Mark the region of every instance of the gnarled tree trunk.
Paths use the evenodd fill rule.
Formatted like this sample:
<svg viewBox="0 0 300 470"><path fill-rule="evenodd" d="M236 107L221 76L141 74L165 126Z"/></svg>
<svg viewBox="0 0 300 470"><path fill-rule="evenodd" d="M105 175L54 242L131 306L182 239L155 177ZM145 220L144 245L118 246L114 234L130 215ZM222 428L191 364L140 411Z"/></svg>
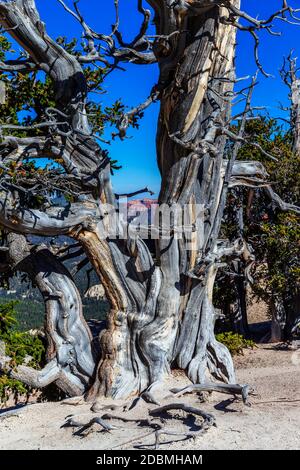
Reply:
<svg viewBox="0 0 300 470"><path fill-rule="evenodd" d="M190 225L196 222L197 205L203 208L202 214L197 214L197 231L191 235L191 239L177 240L174 236L167 240L158 239L156 262L153 262L144 243L140 240L126 246L113 240L107 241L100 240L96 229L93 233L81 232L78 237L100 277L112 306L108 321L108 329L101 335L102 357L98 370L98 379L90 394L94 395L103 391L117 397L141 391L164 378L174 363L186 371L193 382L204 382L207 371L220 380L235 382L235 377L231 358L227 349L215 340L214 331L215 314L212 303L212 293L218 262L217 242L223 210L223 201L226 184L224 177L223 160L225 139L216 132L218 120L229 118L230 105L224 98L231 90L234 77L235 28L221 23L219 18L227 12L218 7L214 7L193 18L183 18L174 14L166 5L160 8L159 2L149 2L160 11L156 29L159 35L170 35L180 27L180 37L169 41L167 50L159 44L156 52L160 68L160 76L158 87L161 93L161 107L158 125L157 142L158 162L162 178L159 203L168 207L190 205Z"/></svg>
<svg viewBox="0 0 300 470"><path fill-rule="evenodd" d="M8 255L11 268L18 271L27 273L31 280L39 289L45 303L45 330L47 342L47 349L46 354L47 364L44 369L38 371L26 366L20 366L15 370L10 371L13 377L35 388L42 388L54 382L62 390L69 395L82 395L93 380L95 365L95 357L92 350L92 338L89 328L84 319L82 312L82 306L79 293L69 273L59 260L44 246L30 248L24 235L9 233L8 238L9 251Z"/></svg>
<svg viewBox="0 0 300 470"><path fill-rule="evenodd" d="M214 335L215 314L212 302L214 281L222 257L232 251L217 240L233 167L224 159L227 127L230 121L230 100L234 79L234 65L236 30L228 9L213 2L195 2L195 8L188 11L168 0L148 0L156 15L157 40L152 46L161 71L155 91L161 102L157 136L157 158L162 180L159 204L170 210L177 205L170 222L174 229L168 240L162 236L163 228L159 222L156 257L152 257L144 241L132 234L123 237L128 221L121 221L118 226L121 237L106 234L115 224L115 215L110 212L116 207L116 199L111 186L109 161L90 132L86 114L86 82L79 62L50 38L40 20L33 0L0 2L0 22L27 51L33 63L52 78L56 92L56 113L65 120L63 124L53 125L47 141L47 150L53 158L61 157L66 174L80 180L84 189L90 191L89 202L77 202L64 209L51 208L42 212L22 207L20 196L0 193L0 223L8 229L15 232L51 235L69 234L80 242L99 277L111 306L106 328L100 335L101 355L93 386L89 389L89 381L93 371L93 362L88 343L88 333L81 315L76 291L69 277L48 253L46 266L40 252L34 253L38 260L34 275L49 303L48 329L54 349L49 358L58 360L57 366L67 375L74 389L69 388L70 395L88 389L90 399L103 394L119 398L139 393L162 381L175 365L185 370L193 382L203 383L208 373L220 380L235 383L235 376L231 357L225 346L217 342ZM175 230L181 216L180 209L187 205L189 210L185 225L193 228L189 234L185 229L181 238L175 237ZM42 157L45 143L43 139L34 140L34 149ZM14 144L22 155L24 139L15 139ZM42 274L50 264L51 270L46 282ZM27 155L33 142L28 140L26 149ZM6 147L3 161L11 156ZM239 7L239 0L232 0L231 5ZM72 351L76 361L68 360ZM11 147L11 139L2 144ZM65 315L70 315L70 321L65 321Z"/></svg>

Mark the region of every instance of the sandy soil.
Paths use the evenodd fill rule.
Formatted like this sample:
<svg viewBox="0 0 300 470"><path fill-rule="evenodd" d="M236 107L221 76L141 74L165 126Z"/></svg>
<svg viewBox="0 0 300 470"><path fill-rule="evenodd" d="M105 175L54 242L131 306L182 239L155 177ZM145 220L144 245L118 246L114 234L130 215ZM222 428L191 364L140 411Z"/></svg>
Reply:
<svg viewBox="0 0 300 470"><path fill-rule="evenodd" d="M248 302L247 313L248 323L251 324L266 322L270 321L271 319L270 315L268 311L268 306L265 302L261 301L257 301L254 297L251 290L249 289L247 297L248 298Z"/></svg>
<svg viewBox="0 0 300 470"><path fill-rule="evenodd" d="M246 351L244 356L236 358L237 375L239 383L249 383L255 387L257 395L251 398L252 407L246 407L240 400L233 402L229 395L213 393L206 403L201 403L198 395L188 395L175 401L199 407L216 415L217 427L210 428L207 433L198 437L194 440L180 440L170 443L170 436L162 437L163 443L160 449L300 449L300 352L276 350L273 345L261 345L253 350ZM127 449L144 448L153 449L154 435L147 427L140 427L133 423L114 422L118 429L108 433L101 432L95 424L92 431L85 437L73 436L71 428L61 428L67 416L76 415L81 420L87 420L92 416L88 405L76 405L53 403L30 405L21 409L14 415L0 415L0 449ZM188 429L197 430L197 421L181 412L172 412L175 419L166 419L165 426L170 430L183 431ZM138 406L126 413L126 417L140 417L146 414L148 409L156 406L141 402ZM185 386L187 382L181 373L177 373L169 380L168 387ZM121 409L112 413L125 416ZM172 401L168 399L164 403Z"/></svg>

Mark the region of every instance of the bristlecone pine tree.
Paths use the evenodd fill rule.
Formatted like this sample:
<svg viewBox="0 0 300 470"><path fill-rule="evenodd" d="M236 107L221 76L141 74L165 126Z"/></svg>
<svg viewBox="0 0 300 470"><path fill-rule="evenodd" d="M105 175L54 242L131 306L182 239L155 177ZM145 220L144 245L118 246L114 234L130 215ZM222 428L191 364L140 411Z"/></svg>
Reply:
<svg viewBox="0 0 300 470"><path fill-rule="evenodd" d="M289 18L293 11L284 0L282 8L268 19L259 21L240 10L240 0L148 0L150 11L137 0L137 6L142 18L141 32L128 44L122 39L117 18L110 35L99 34L88 25L80 12L78 2L71 8L59 0L66 14L71 14L83 27L86 46L81 50L50 37L33 0L1 0L0 5L0 23L4 31L15 40L24 51L22 58L0 62L0 69L7 74L45 73L53 87L53 103L31 103L32 110L38 104L37 119L27 127L2 123L0 210L0 224L7 234L7 246L1 253L1 266L28 273L43 295L46 311L45 328L48 340L47 365L41 372L22 365L11 373L31 386L43 386L54 382L69 395L85 395L88 400L104 395L120 398L152 390L164 380L173 366L181 368L194 383L204 383L208 374L220 381L236 384L233 363L227 348L216 341L214 333L215 313L212 303L214 281L220 263L241 255L247 247L241 238L231 245L218 237L228 188L234 185L266 185L264 168L260 163L235 161L243 136L246 119L251 113L251 85L238 136L230 128L231 101L235 79L234 61L237 29L248 30L255 39L259 30L270 29L277 16ZM158 62L159 78L146 102L121 116L117 123L119 137L124 138L128 127L139 114L155 100L160 100L160 113L157 128L157 159L162 181L158 202L168 207L190 205L189 218L184 224L193 229L181 238L175 236L176 214L171 218L172 226L170 238L163 237L164 229L159 223L157 229L156 254L152 255L143 239L132 234L126 237L102 236L115 225L115 215L106 207L118 205L110 180L110 161L89 123L88 102L89 85L83 68L100 64L108 73L123 62L142 64ZM90 331L83 317L81 300L71 276L58 257L44 246L32 247L26 240L26 234L56 237L63 235L73 237L82 248L100 279L110 306L105 328L100 335L100 359L93 350ZM40 196L42 202L38 205L40 186L47 176L38 169L27 177L11 172L11 167L31 158L46 158L59 161L63 172L46 170L48 181ZM45 194L58 189L69 188L70 201L67 207L57 207L45 199ZM156 34L147 36L148 26L153 14ZM121 234L127 230L127 220L121 220L118 227ZM101 11L107 2L103 1L93 5ZM258 68L263 69L257 57Z"/></svg>

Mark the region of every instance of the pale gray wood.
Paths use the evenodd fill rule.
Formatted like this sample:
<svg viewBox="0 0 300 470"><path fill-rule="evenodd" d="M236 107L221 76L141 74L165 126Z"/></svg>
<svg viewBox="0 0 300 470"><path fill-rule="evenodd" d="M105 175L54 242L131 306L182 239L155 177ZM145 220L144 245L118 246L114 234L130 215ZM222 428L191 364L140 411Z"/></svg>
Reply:
<svg viewBox="0 0 300 470"><path fill-rule="evenodd" d="M117 20L111 35L101 35L88 26L79 12L77 1L73 11L61 0L62 5L81 25L88 43L85 57L77 57L67 52L50 37L33 0L0 1L0 23L27 53L29 57L27 65L43 71L53 80L56 104L44 110L48 119L34 126L44 131L43 137L33 139L6 137L0 145L1 164L22 159L26 153L41 159L46 149L50 159L61 157L67 177L74 179L87 196L66 208L48 207L33 211L24 204L19 192L6 180L0 190L0 224L11 232L56 236L66 234L77 240L84 250L99 278L111 307L105 328L100 334L101 357L97 363L93 386L88 387L93 365L87 328L81 314L81 305L72 280L53 255L47 254L42 260L41 249L31 254L36 277L46 298L58 297L51 305L48 316L55 319L55 327L50 329L58 368L65 372L72 368L69 379L72 384L84 383L83 390L88 389L87 398L93 399L104 394L119 398L135 393L154 398L154 390L169 373L174 364L185 370L189 378L196 384L207 383L207 375L232 384L236 382L232 359L226 347L216 341L214 333L216 314L212 303L213 287L222 256L231 257L241 255L246 247L238 240L231 246L218 240L228 187L242 184L257 187L263 187L267 176L263 167L255 162L235 162L239 147L245 140L243 134L236 135L230 131L232 93L235 80L235 56L237 20L241 17L254 29L266 29L276 17L293 11L284 7L264 23L240 11L240 0L218 1L151 0L147 2L155 11L156 38L146 37L151 14L138 1L138 8L143 18L140 32L130 43L126 43L118 31ZM155 100L160 100L160 112L157 128L157 159L162 181L159 197L159 204L191 204L189 226L198 225L195 235L203 234L199 244L188 249L188 239L179 240L173 235L166 241L159 226L156 253L153 257L144 241L129 234L125 240L112 236L102 237L104 230L113 226L114 220L110 211L101 215L101 209L108 203L115 209L117 202L111 183L109 160L91 131L86 111L87 87L82 64L102 60L95 46L96 41L100 42L107 54L105 65L113 70L116 60L138 63L158 63L159 73L158 82L146 101L125 114L117 126L122 139L126 134L129 117L148 106ZM66 309L61 300L65 295L75 306L74 324L63 321ZM225 159L225 146L228 139L235 143L231 160ZM203 205L205 211L196 220L193 211L198 203ZM67 360L70 342L74 353L74 362ZM1 128L6 132L21 128L6 125ZM278 205L284 205L269 189L269 193ZM244 116L249 111L250 90ZM126 220L119 227L121 232L126 230ZM43 278L49 269L48 282ZM77 387L71 394L80 394ZM59 339L54 335L59 330Z"/></svg>

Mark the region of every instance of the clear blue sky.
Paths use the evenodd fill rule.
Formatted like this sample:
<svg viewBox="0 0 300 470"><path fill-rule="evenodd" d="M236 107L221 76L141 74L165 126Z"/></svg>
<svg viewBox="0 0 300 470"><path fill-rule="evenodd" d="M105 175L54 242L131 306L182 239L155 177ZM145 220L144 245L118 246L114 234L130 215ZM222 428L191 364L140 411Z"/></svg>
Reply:
<svg viewBox="0 0 300 470"><path fill-rule="evenodd" d="M129 134L131 138L123 142L115 141L110 148L110 154L113 159L117 159L123 167L113 178L114 185L116 192L122 192L133 191L147 185L157 193L160 185L160 179L156 164L155 147L155 136L158 105L154 105L146 112L139 131L130 130ZM299 40L300 36L300 26L293 26L280 22L276 22L276 31L282 31L282 37L271 36L266 33L261 33L260 57L265 69L276 77L267 79L260 75L253 102L255 105L266 105L269 113L275 116L279 116L278 102L287 103L287 88L280 82L279 71L284 57L294 48L296 57L300 52ZM145 100L157 79L157 69L155 65L148 66L128 65L126 72L115 71L106 82L107 94L103 96L104 104L110 104L119 98L130 107L134 106ZM42 20L46 22L48 32L54 36L64 35L71 39L75 36L80 37L81 28L72 17L65 12L57 0L36 0L41 14ZM110 26L114 21L113 0L80 0L80 7L88 23L97 31L103 33L110 33ZM253 41L248 33L238 33L237 70L238 76L243 76L255 73L256 67L253 57ZM139 28L141 17L136 11L136 0L120 0L121 18L120 29L123 33L125 39L130 39L135 35ZM280 7L282 0L242 0L242 8L253 16L266 17L275 9ZM291 5L299 7L299 1L291 0ZM73 5L70 1L66 0L66 4Z"/></svg>

